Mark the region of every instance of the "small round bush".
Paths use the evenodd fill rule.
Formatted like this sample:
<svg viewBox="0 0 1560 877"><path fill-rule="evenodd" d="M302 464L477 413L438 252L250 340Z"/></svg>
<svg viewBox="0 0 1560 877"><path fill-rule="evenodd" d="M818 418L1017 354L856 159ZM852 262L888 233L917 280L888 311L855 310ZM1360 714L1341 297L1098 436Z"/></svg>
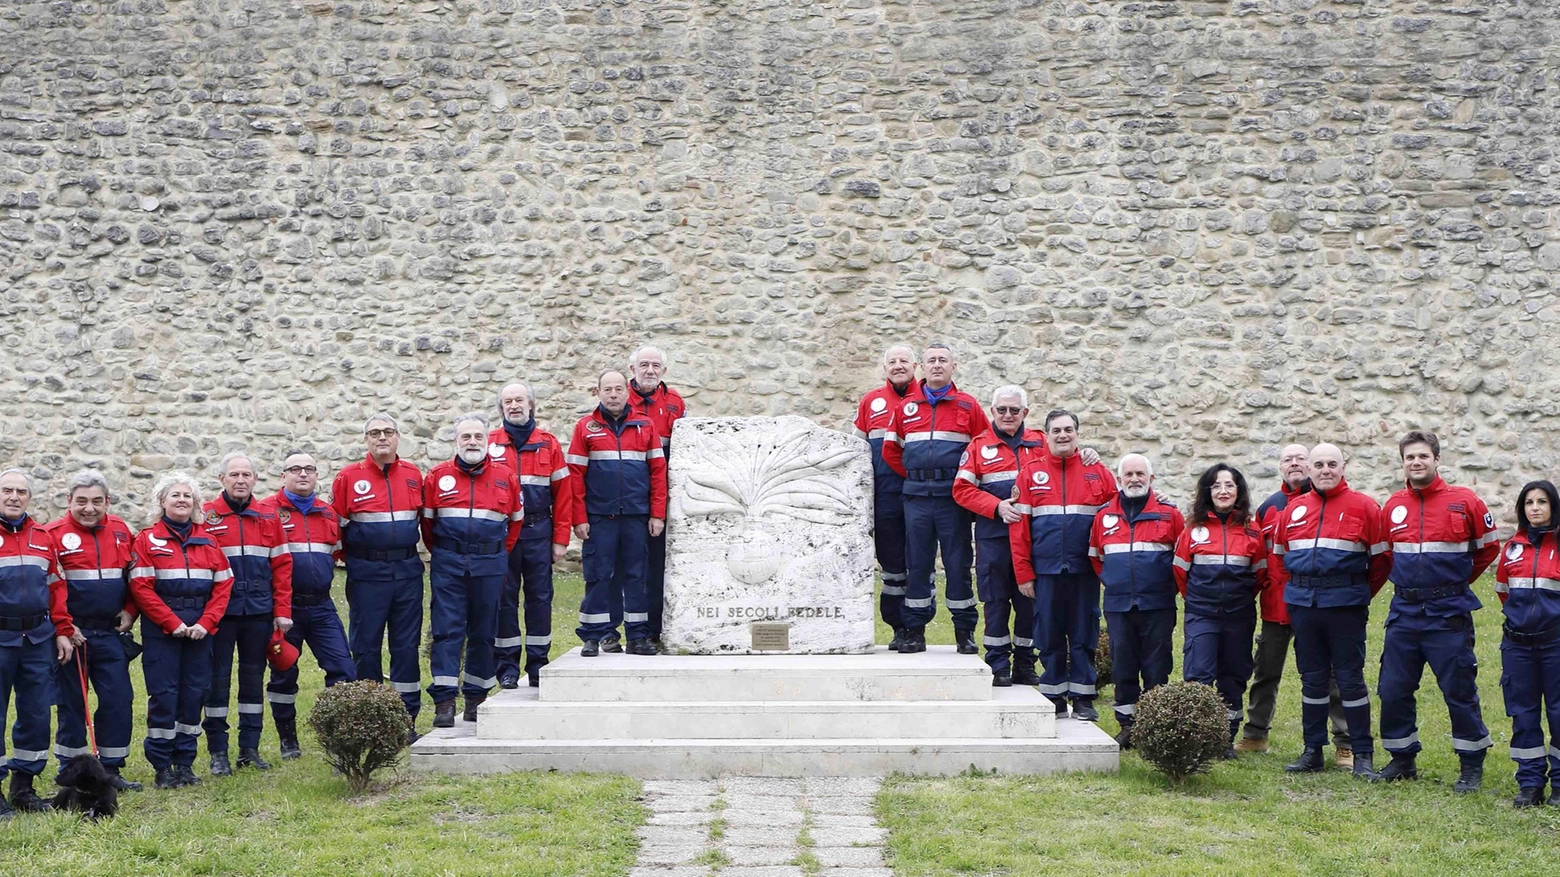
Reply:
<svg viewBox="0 0 1560 877"><path fill-rule="evenodd" d="M1227 749L1229 728L1225 706L1214 687L1202 683L1176 682L1157 687L1143 694L1138 702L1132 732L1132 743L1141 756L1170 779L1173 785L1180 785L1187 776L1204 770Z"/></svg>
<svg viewBox="0 0 1560 877"><path fill-rule="evenodd" d="M1094 655L1094 659L1097 676L1096 686L1110 685L1113 681L1111 647L1108 632L1102 627L1099 634L1098 643Z"/></svg>
<svg viewBox="0 0 1560 877"><path fill-rule="evenodd" d="M407 745L409 716L399 695L387 686L366 680L329 686L318 697L308 720L329 763L347 778L352 792L357 793L366 790L373 772L396 762Z"/></svg>

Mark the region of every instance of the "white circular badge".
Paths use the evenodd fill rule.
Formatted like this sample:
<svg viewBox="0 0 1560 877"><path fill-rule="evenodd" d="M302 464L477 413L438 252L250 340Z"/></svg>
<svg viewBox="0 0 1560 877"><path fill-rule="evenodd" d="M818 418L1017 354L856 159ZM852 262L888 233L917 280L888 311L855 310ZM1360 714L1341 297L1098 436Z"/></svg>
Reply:
<svg viewBox="0 0 1560 877"><path fill-rule="evenodd" d="M986 459L994 459L998 454L998 448L995 446L987 446L982 449L982 457Z"/></svg>
<svg viewBox="0 0 1560 877"><path fill-rule="evenodd" d="M167 541L155 536L149 534L148 539L151 544L156 547L164 547L167 545Z"/></svg>
<svg viewBox="0 0 1560 877"><path fill-rule="evenodd" d="M446 475L441 477L438 483L439 489L443 491L450 491L455 487L456 479L451 475Z"/></svg>
<svg viewBox="0 0 1560 877"><path fill-rule="evenodd" d="M1408 513L1406 507L1402 506L1398 506L1393 508L1390 514L1391 521L1396 524L1402 523L1406 518Z"/></svg>
<svg viewBox="0 0 1560 877"><path fill-rule="evenodd" d="M1046 485L1049 481L1049 474L1044 471L1038 471L1034 473L1033 478L1034 483L1038 485Z"/></svg>
<svg viewBox="0 0 1560 877"><path fill-rule="evenodd" d="M1522 544L1510 543L1506 553L1507 559L1514 561L1519 559L1523 553L1523 548Z"/></svg>
<svg viewBox="0 0 1560 877"><path fill-rule="evenodd" d="M1302 506L1296 506L1291 514L1291 522L1299 522L1306 516L1306 507Z"/></svg>
<svg viewBox="0 0 1560 877"><path fill-rule="evenodd" d="M495 442L488 445L488 452L491 457L495 459L502 459L505 454L505 446Z"/></svg>
<svg viewBox="0 0 1560 877"><path fill-rule="evenodd" d="M1210 533L1207 527L1199 526L1192 529L1190 534L1192 542L1200 543L1208 541Z"/></svg>
<svg viewBox="0 0 1560 877"><path fill-rule="evenodd" d="M354 483L353 488L357 494L367 494L371 488L370 483L366 480L359 480Z"/></svg>
<svg viewBox="0 0 1560 877"><path fill-rule="evenodd" d="M81 537L75 533L67 533L62 536L61 542L64 548L68 550L75 550L79 548L82 542Z"/></svg>
<svg viewBox="0 0 1560 877"><path fill-rule="evenodd" d="M870 407L874 413L881 413L887 408L887 402L883 397L879 397L872 400Z"/></svg>
<svg viewBox="0 0 1560 877"><path fill-rule="evenodd" d="M915 415L918 410L918 404L914 402L907 402L902 409L905 415L910 416Z"/></svg>
<svg viewBox="0 0 1560 877"><path fill-rule="evenodd" d="M1102 518L1103 527L1110 528L1116 527L1119 522L1119 518L1115 515L1104 515Z"/></svg>

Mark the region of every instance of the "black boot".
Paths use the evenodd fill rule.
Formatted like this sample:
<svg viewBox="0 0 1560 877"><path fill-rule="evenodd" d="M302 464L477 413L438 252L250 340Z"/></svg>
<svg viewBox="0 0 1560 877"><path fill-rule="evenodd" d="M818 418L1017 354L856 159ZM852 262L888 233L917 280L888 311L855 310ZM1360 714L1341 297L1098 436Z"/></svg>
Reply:
<svg viewBox="0 0 1560 877"><path fill-rule="evenodd" d="M486 692L475 694L466 694L464 700L464 709L462 715L463 720L470 723L476 723L478 715L478 709L482 703L486 701Z"/></svg>
<svg viewBox="0 0 1560 877"><path fill-rule="evenodd" d="M224 750L220 751L213 751L210 755L210 774L214 777L223 777L230 776L233 772L229 759L228 753Z"/></svg>
<svg viewBox="0 0 1560 877"><path fill-rule="evenodd" d="M891 641L888 645L888 650L897 652L901 650L904 641L905 633L905 628L896 627Z"/></svg>
<svg viewBox="0 0 1560 877"><path fill-rule="evenodd" d="M292 760L301 757L301 749L299 745L296 728L296 719L289 720L277 720L276 724L280 745L280 756L282 760Z"/></svg>
<svg viewBox="0 0 1560 877"><path fill-rule="evenodd" d="M1013 675L1009 670L1004 669L993 670L993 676L992 687L1011 687L1013 683Z"/></svg>
<svg viewBox="0 0 1560 877"><path fill-rule="evenodd" d="M973 655L978 653L978 648L975 642L973 631L955 629L955 636L957 654Z"/></svg>
<svg viewBox="0 0 1560 877"><path fill-rule="evenodd" d="M453 728L455 719L455 700L451 699L435 703L435 715L433 722L433 728Z"/></svg>
<svg viewBox="0 0 1560 877"><path fill-rule="evenodd" d="M515 671L507 671L499 676L499 688L506 690L510 690L517 689L519 684L519 674Z"/></svg>
<svg viewBox="0 0 1560 877"><path fill-rule="evenodd" d="M110 778L110 784L118 791L134 791L138 792L142 790L142 785L138 782L130 781L125 779L121 776L119 768L107 768Z"/></svg>
<svg viewBox="0 0 1560 877"><path fill-rule="evenodd" d="M626 653L631 655L642 656L653 656L658 653L655 647L649 639L645 638L638 638L629 640L626 647Z"/></svg>
<svg viewBox="0 0 1560 877"><path fill-rule="evenodd" d="M407 735L407 745L410 746L414 744L420 739L420 735L416 729L416 717L408 714Z"/></svg>
<svg viewBox="0 0 1560 877"><path fill-rule="evenodd" d="M539 668L534 668L527 671L528 682L528 686L532 688L539 688Z"/></svg>
<svg viewBox="0 0 1560 877"><path fill-rule="evenodd" d="M253 767L262 771L271 769L272 765L263 759L257 748L241 748L237 764L238 768ZM296 740L292 740L294 748L296 748Z"/></svg>
<svg viewBox="0 0 1560 877"><path fill-rule="evenodd" d="M1351 771L1353 776L1371 782L1380 782L1382 777L1374 771L1373 762L1373 752L1355 750Z"/></svg>
<svg viewBox="0 0 1560 877"><path fill-rule="evenodd" d="M183 784L180 777L172 767L156 769L154 784L156 788L163 789L171 789L179 787Z"/></svg>
<svg viewBox="0 0 1560 877"><path fill-rule="evenodd" d="M15 815L15 811L5 799L0 795L0 822L4 822L13 819Z"/></svg>
<svg viewBox="0 0 1560 877"><path fill-rule="evenodd" d="M1376 775L1380 781L1387 782L1417 779L1416 754L1391 753L1391 762ZM1356 752L1356 764L1360 755Z"/></svg>
<svg viewBox="0 0 1560 877"><path fill-rule="evenodd" d="M1015 668L1013 674L1013 682L1018 685L1027 686L1038 686L1040 683L1040 678L1033 665L1018 664Z"/></svg>
<svg viewBox="0 0 1560 877"><path fill-rule="evenodd" d="M1090 722L1097 722L1099 717L1097 711L1093 705L1092 700L1074 700L1072 704L1072 714L1073 718L1083 721Z"/></svg>
<svg viewBox="0 0 1560 877"><path fill-rule="evenodd" d="M36 794L33 788L34 779L32 775L22 773L12 770L11 775L9 800L12 806L19 812L45 812L53 809L51 804Z"/></svg>
<svg viewBox="0 0 1560 877"><path fill-rule="evenodd" d="M599 655L600 651L600 642L596 640L583 640L581 648L581 657L595 657Z"/></svg>
<svg viewBox="0 0 1560 877"><path fill-rule="evenodd" d="M1306 772L1325 772L1327 768L1323 750L1319 747L1307 746L1297 760L1286 765L1284 769L1287 772L1297 773Z"/></svg>
<svg viewBox="0 0 1560 877"><path fill-rule="evenodd" d="M601 640L600 647L603 652L612 653L622 653L623 649L620 636L615 632L609 634Z"/></svg>
<svg viewBox="0 0 1560 877"><path fill-rule="evenodd" d="M191 767L187 765L175 765L171 768L178 779L179 785L184 786L191 786L199 784L201 781L199 777L195 775Z"/></svg>
<svg viewBox="0 0 1560 877"><path fill-rule="evenodd" d="M1484 751L1482 750L1475 755L1463 756L1461 760L1461 771L1458 779L1454 784L1454 794L1467 794L1479 791L1482 785L1482 781L1484 765Z"/></svg>
<svg viewBox="0 0 1560 877"><path fill-rule="evenodd" d="M907 628L904 640L899 650L903 654L921 653L926 651L924 628Z"/></svg>
<svg viewBox="0 0 1560 877"><path fill-rule="evenodd" d="M1521 809L1537 807L1543 804L1545 800L1544 790L1542 786L1520 788L1519 792L1513 802L1514 806Z"/></svg>
<svg viewBox="0 0 1560 877"><path fill-rule="evenodd" d="M1114 738L1118 745L1123 750L1129 750L1133 748L1131 739L1132 725L1131 721L1121 721L1120 731Z"/></svg>

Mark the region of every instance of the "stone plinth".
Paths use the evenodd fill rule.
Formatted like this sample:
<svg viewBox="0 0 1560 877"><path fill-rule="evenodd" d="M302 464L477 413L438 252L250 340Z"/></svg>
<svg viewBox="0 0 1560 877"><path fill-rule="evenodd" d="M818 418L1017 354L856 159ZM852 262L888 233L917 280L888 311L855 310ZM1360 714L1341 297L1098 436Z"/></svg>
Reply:
<svg viewBox="0 0 1560 877"><path fill-rule="evenodd" d="M822 428L799 416L768 418L686 418L674 430L670 454L666 600L663 640L671 652L686 654L778 653L786 654L861 653L871 650L874 637L872 510L872 474L869 445L857 437ZM754 622L781 626L784 646L754 642Z"/></svg>

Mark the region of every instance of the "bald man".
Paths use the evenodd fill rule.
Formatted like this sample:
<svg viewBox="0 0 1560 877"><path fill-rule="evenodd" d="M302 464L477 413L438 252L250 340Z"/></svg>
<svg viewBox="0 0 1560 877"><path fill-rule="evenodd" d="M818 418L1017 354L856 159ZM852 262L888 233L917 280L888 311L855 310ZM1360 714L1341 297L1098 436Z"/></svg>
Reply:
<svg viewBox="0 0 1560 877"><path fill-rule="evenodd" d="M1250 705L1242 738L1235 746L1236 751L1264 753L1269 749L1268 738L1276 708L1276 699L1293 637L1290 616L1284 604L1284 590L1281 583L1274 582L1260 594L1261 627L1256 639L1255 668L1250 691ZM1254 513L1271 555L1273 527L1292 499L1310 491L1309 470L1309 448L1300 444L1290 444L1280 451L1280 490L1268 497ZM1335 679L1330 685L1329 717L1337 767L1352 769L1352 748Z"/></svg>
<svg viewBox="0 0 1560 877"><path fill-rule="evenodd" d="M1366 632L1370 601L1386 581L1392 562L1377 502L1349 487L1345 479L1346 462L1339 447L1323 443L1312 449L1309 456L1311 491L1296 497L1279 517L1272 536L1271 576L1283 585L1286 605L1292 619L1297 663L1302 682L1302 713L1305 749L1297 760L1284 768L1290 772L1319 772L1327 769L1322 752L1327 741L1328 681L1336 678L1352 744L1354 776L1375 781L1370 702L1364 675Z"/></svg>
<svg viewBox="0 0 1560 877"><path fill-rule="evenodd" d="M917 357L909 345L895 344L884 352L881 368L886 383L866 394L860 401L853 429L855 435L867 441L871 447L874 473L874 537L876 558L881 570L882 588L880 598L880 617L895 631L889 649L897 652L903 643L904 629L902 614L907 578L905 535L906 530L903 494L904 478L884 461L883 448L889 422L914 381Z"/></svg>

